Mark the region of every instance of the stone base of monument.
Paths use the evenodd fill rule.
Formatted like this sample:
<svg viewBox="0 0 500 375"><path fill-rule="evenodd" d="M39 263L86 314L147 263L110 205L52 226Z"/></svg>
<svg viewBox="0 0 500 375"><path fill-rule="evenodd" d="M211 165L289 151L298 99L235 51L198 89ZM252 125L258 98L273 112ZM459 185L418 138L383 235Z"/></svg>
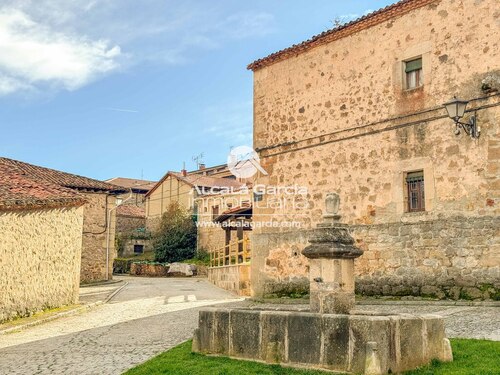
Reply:
<svg viewBox="0 0 500 375"><path fill-rule="evenodd" d="M193 351L211 355L217 355L302 368L313 368L346 373L377 374L397 373L428 364L433 359L444 361L452 361L450 342L445 338L444 319L434 315L416 315L406 314L384 315L351 311L350 315L289 311L276 311L245 309L206 308L199 313L199 327L195 332L193 343Z"/></svg>

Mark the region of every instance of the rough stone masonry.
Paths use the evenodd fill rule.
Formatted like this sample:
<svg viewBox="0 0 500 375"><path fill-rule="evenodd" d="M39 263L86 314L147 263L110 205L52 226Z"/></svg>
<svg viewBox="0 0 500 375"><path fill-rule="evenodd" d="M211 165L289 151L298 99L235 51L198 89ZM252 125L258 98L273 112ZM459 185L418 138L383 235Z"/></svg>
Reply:
<svg viewBox="0 0 500 375"><path fill-rule="evenodd" d="M299 232L280 227L256 227L253 232L251 282L253 294L257 296L304 293L308 290L308 261L301 253L314 226L321 221L321 205L328 191L338 193L343 203L341 213L358 245L365 252L356 265L357 291L368 294L431 296L441 298L500 299L500 84L500 43L500 14L496 0L408 0L367 16L344 27L327 32L304 43L262 59L249 66L254 72L254 146L268 175L259 176L255 183L274 186L304 186L309 191L301 198L305 205L293 205L286 196L265 196L253 206L253 220L299 221L302 226ZM475 113L481 131L479 139L472 139L465 134L455 135L455 125L441 105L455 96L469 101L463 122ZM414 212L409 211L408 176L416 172L422 179L422 210ZM406 88L406 62L420 58L422 85L411 89ZM287 200L288 206L275 204Z"/></svg>

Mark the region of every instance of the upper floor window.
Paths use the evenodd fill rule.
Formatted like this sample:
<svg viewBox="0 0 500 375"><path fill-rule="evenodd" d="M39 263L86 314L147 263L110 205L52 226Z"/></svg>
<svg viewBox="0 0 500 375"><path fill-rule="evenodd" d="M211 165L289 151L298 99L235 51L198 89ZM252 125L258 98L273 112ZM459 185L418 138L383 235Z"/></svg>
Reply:
<svg viewBox="0 0 500 375"><path fill-rule="evenodd" d="M406 174L407 198L407 202L408 212L425 211L425 204L424 181L424 176L423 171L417 171L415 172L411 172Z"/></svg>
<svg viewBox="0 0 500 375"><path fill-rule="evenodd" d="M413 89L419 87L423 85L422 61L422 59L420 56L419 58L411 60L405 62L405 72L406 76L405 81L406 85L406 89Z"/></svg>
<svg viewBox="0 0 500 375"><path fill-rule="evenodd" d="M219 216L219 206L217 205L212 207L212 218L214 219Z"/></svg>

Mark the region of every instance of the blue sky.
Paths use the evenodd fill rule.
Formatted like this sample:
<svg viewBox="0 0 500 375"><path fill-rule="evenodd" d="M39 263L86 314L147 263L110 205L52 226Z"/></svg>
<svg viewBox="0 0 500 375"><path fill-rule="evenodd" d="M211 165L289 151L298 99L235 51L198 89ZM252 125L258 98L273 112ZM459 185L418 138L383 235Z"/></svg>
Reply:
<svg viewBox="0 0 500 375"><path fill-rule="evenodd" d="M44 166L100 179L119 176L154 180L159 178L168 170L180 170L184 161L188 169L195 169L193 157L203 152L206 165L224 164L231 146L252 145L252 73L245 68L252 61L299 42L332 27L334 18L346 21L387 5L391 1L275 0L250 1L226 0L210 1L124 0L0 0L0 155Z"/></svg>

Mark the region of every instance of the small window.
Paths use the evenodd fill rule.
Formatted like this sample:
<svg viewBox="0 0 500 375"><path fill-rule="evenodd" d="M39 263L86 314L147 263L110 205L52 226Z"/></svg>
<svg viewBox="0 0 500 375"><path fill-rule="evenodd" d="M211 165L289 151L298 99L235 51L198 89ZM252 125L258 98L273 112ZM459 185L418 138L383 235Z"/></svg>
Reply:
<svg viewBox="0 0 500 375"><path fill-rule="evenodd" d="M213 206L212 209L212 215L213 219L214 219L219 216L219 206L217 205L218 206Z"/></svg>
<svg viewBox="0 0 500 375"><path fill-rule="evenodd" d="M415 172L407 173L406 177L407 195L407 202L408 212L412 212L425 211L425 204L424 181L424 176L423 171L417 171Z"/></svg>
<svg viewBox="0 0 500 375"><path fill-rule="evenodd" d="M135 244L134 247L134 253L137 254L142 254L144 251L144 245Z"/></svg>
<svg viewBox="0 0 500 375"><path fill-rule="evenodd" d="M405 80L406 84L406 89L413 89L419 87L423 85L422 61L421 56L420 58L411 60L405 62L405 72L406 76Z"/></svg>

